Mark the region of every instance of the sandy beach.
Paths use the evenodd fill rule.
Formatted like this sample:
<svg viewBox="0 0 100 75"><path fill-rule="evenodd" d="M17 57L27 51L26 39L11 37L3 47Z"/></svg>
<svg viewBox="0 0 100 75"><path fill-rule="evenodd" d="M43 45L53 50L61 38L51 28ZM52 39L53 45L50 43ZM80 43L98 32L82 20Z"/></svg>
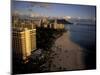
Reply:
<svg viewBox="0 0 100 75"><path fill-rule="evenodd" d="M84 59L83 61L84 56L82 55L84 55L83 50L80 46L71 41L69 37L69 32L64 32L63 35L56 40L55 43L52 48L52 52L50 56L51 58L49 61L49 66L50 64L49 69L50 71L54 71L69 70L75 70L84 69L85 65L84 64Z"/></svg>

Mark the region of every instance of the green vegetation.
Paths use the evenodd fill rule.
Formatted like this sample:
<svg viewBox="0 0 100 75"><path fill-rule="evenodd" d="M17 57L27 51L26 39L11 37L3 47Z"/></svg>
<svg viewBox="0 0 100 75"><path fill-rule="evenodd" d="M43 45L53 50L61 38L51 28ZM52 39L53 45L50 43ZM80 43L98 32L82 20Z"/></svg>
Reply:
<svg viewBox="0 0 100 75"><path fill-rule="evenodd" d="M62 35L64 31L65 32L67 30L63 29L60 29L56 30L58 29L54 29L39 27L41 28L37 28L37 33L36 31L37 35L36 34L37 42L37 48L44 49L45 50L49 50L52 46L54 42L54 40Z"/></svg>

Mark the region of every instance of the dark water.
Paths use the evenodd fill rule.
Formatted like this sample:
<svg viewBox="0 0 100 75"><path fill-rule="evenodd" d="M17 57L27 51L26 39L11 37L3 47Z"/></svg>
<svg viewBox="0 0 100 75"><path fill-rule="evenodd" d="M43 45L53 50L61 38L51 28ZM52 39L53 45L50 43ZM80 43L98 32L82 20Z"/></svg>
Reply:
<svg viewBox="0 0 100 75"><path fill-rule="evenodd" d="M70 37L72 41L79 45L84 49L85 55L84 54L85 58L84 61L85 59L86 68L89 69L95 69L96 67L96 25L90 24L92 25L89 24L85 24L87 23L83 24L79 23L81 24L66 25L65 24L65 28L70 32Z"/></svg>

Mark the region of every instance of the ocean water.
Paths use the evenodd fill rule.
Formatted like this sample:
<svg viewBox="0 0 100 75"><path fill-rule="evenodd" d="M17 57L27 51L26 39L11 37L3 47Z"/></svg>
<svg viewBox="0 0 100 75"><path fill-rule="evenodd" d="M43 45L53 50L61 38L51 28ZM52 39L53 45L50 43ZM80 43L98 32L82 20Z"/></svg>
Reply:
<svg viewBox="0 0 100 75"><path fill-rule="evenodd" d="M65 28L70 32L70 37L72 41L80 45L82 47L86 49L88 49L88 50L92 48L93 49L93 47L95 47L96 46L96 25L84 25L82 24L82 25L78 25L76 24L76 25L73 24L73 25L65 25ZM94 49L96 49L94 48Z"/></svg>
<svg viewBox="0 0 100 75"><path fill-rule="evenodd" d="M84 49L84 54L85 58L84 58L86 66L87 66L87 69L95 69L96 67L96 25L94 24L87 24L84 22L81 23L69 25L65 25L65 28L69 31L70 35L69 35L71 40L75 43L77 44Z"/></svg>

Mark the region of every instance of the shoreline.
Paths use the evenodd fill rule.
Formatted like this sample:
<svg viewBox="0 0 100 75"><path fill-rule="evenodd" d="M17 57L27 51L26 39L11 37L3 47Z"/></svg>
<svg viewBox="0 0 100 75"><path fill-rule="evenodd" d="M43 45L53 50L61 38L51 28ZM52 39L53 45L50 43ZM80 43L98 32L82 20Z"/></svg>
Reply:
<svg viewBox="0 0 100 75"><path fill-rule="evenodd" d="M68 31L66 32L65 32L61 35L63 36L61 36L55 40L55 42L52 48L51 47L52 52L50 56L50 58L48 62L49 66L49 70L52 71L58 71L71 70L75 70L79 69L77 70L81 69L79 70L85 69L84 56L84 54L82 50L84 50L82 48L70 40Z"/></svg>

